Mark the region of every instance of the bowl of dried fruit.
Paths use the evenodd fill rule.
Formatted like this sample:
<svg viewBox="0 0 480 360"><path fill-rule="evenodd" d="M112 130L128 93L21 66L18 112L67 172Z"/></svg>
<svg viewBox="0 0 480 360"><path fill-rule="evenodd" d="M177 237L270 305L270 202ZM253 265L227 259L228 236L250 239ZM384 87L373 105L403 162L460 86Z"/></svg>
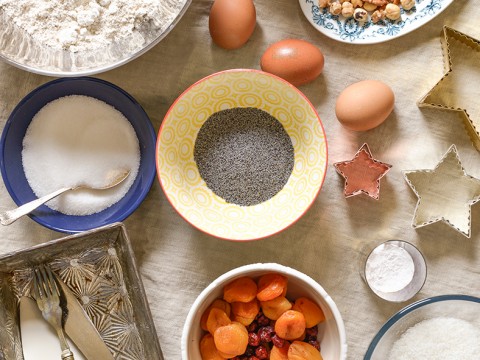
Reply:
<svg viewBox="0 0 480 360"><path fill-rule="evenodd" d="M278 233L296 222L312 205L322 186L326 172L327 158L327 145L325 133L320 119L314 107L298 89L279 77L261 71L249 69L234 69L212 74L190 86L173 104L165 116L158 134L156 156L158 178L165 195L174 208L185 220L198 229L210 235L224 239L242 241L259 239Z"/></svg>
<svg viewBox="0 0 480 360"><path fill-rule="evenodd" d="M335 302L317 282L305 274L291 268L273 263L244 265L220 276L203 290L193 304L187 316L182 335L182 360L228 359L263 359L280 360L284 359L339 360L346 359L347 347L344 323Z"/></svg>

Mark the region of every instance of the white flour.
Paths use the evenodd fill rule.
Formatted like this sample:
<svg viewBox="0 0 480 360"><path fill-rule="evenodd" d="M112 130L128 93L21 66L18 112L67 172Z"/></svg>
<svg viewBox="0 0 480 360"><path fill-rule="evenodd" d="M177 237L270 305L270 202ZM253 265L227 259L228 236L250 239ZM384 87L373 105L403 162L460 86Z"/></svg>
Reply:
<svg viewBox="0 0 480 360"><path fill-rule="evenodd" d="M168 26L178 12L178 7L185 1L170 0L32 0L0 0L0 10L18 26L29 34L40 43L56 49L65 49L73 52L103 48L110 43L135 36L135 41L144 42L146 34L162 30Z"/></svg>
<svg viewBox="0 0 480 360"><path fill-rule="evenodd" d="M366 264L366 271L365 275L369 285L379 291L386 293L399 291L407 286L411 281L413 277L415 269L413 261L409 253L401 247L389 244L385 244L376 248L368 258Z"/></svg>

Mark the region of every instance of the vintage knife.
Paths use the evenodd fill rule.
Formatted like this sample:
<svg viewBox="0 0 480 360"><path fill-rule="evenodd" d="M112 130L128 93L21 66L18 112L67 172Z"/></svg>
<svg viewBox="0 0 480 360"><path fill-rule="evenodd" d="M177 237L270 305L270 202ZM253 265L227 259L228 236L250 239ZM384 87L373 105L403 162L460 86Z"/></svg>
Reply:
<svg viewBox="0 0 480 360"><path fill-rule="evenodd" d="M44 360L61 359L61 351L58 337L52 326L44 319L41 312L33 298L22 296L19 302L21 343L21 352L23 352L23 356L15 357L6 357L6 359ZM85 357L70 339L67 339L71 350L74 354L74 360L86 360Z"/></svg>
<svg viewBox="0 0 480 360"><path fill-rule="evenodd" d="M66 319L64 329L69 337L88 360L114 360L113 356L90 319L74 295L66 285L57 277L58 282L64 294L68 311L68 315Z"/></svg>

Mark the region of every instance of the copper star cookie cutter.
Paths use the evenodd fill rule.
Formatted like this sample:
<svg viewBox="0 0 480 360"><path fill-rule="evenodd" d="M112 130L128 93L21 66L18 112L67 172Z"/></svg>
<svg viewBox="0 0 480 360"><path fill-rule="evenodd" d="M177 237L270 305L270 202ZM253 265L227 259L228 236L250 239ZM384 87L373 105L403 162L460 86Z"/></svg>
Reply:
<svg viewBox="0 0 480 360"><path fill-rule="evenodd" d="M393 166L374 159L367 143L364 143L357 152L353 159L339 162L333 164L337 172L344 177L345 181L344 186L344 194L346 198L357 195L362 193L376 200L379 200L380 188L380 180L389 170Z"/></svg>

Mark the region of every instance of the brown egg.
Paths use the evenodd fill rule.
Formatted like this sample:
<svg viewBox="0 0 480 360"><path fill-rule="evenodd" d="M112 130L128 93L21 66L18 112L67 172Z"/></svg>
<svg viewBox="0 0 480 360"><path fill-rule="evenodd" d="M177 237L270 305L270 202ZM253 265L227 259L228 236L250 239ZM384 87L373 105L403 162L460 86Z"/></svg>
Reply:
<svg viewBox="0 0 480 360"><path fill-rule="evenodd" d="M264 53L261 58L261 69L278 76L288 81L296 86L310 82L319 76L323 69L324 65L324 57L320 49L307 41L296 39L285 39L277 42L271 45Z"/></svg>
<svg viewBox="0 0 480 360"><path fill-rule="evenodd" d="M385 121L394 108L394 94L390 87L381 81L373 80L365 80L353 84L344 89L338 97L336 103L335 111L338 120L345 128L356 131L364 131L375 128Z"/></svg>
<svg viewBox="0 0 480 360"><path fill-rule="evenodd" d="M254 4L252 0L215 0L211 8L209 18L209 28L210 34L214 42L219 46L226 49L235 49L244 45L248 40L254 31L256 23L256 12Z"/></svg>

